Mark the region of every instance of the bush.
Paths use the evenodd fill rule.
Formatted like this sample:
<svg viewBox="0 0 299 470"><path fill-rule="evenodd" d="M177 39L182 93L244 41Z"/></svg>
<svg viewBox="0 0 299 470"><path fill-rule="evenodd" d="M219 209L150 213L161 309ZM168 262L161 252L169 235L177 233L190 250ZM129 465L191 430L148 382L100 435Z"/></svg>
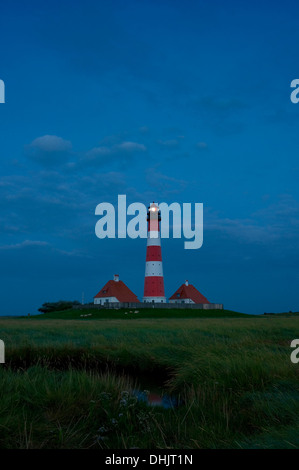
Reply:
<svg viewBox="0 0 299 470"><path fill-rule="evenodd" d="M57 302L46 302L37 310L43 313L48 313L65 310L71 309L74 305L79 305L81 304L77 301L63 301L61 300Z"/></svg>

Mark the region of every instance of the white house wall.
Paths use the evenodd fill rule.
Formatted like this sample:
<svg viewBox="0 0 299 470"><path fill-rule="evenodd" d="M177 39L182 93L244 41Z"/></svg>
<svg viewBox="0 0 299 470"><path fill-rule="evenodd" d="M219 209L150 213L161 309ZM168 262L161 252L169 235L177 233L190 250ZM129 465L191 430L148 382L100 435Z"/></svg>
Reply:
<svg viewBox="0 0 299 470"><path fill-rule="evenodd" d="M120 302L119 301L116 297L104 297L102 298L94 298L94 304L100 305L104 305L106 303Z"/></svg>
<svg viewBox="0 0 299 470"><path fill-rule="evenodd" d="M190 298L188 299L175 299L169 300L169 303L179 303L192 304L196 303L191 299Z"/></svg>

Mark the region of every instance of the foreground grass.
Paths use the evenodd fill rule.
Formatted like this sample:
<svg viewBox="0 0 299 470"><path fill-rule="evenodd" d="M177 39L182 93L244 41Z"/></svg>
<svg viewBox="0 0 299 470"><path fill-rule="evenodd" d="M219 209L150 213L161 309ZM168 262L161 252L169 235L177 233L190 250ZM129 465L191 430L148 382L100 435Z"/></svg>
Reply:
<svg viewBox="0 0 299 470"><path fill-rule="evenodd" d="M0 405L0 447L67 447L150 448L289 447L299 447L298 418L299 408L298 365L290 362L290 341L299 336L299 317L287 317L193 318L144 318L126 317L109 319L84 317L69 318L75 313L64 312L67 322L62 319L32 318L0 320L0 337L6 343L6 365L0 369L1 396ZM184 403L175 409L150 408L134 399L128 392L135 387L134 380L146 385L152 383L159 387L162 383L169 392L179 394Z"/></svg>

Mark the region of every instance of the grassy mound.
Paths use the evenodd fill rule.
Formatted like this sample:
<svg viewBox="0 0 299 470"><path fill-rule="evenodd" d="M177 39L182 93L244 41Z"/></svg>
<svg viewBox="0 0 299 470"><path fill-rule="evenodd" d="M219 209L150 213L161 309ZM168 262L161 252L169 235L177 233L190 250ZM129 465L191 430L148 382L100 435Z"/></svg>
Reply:
<svg viewBox="0 0 299 470"><path fill-rule="evenodd" d="M171 309L161 309L157 308L139 309L105 309L85 308L83 309L72 309L42 314L33 317L35 318L46 319L54 318L55 319L85 319L83 320L92 319L122 319L167 318L227 318L239 318L253 316L229 310L211 310ZM138 310L138 314L134 312Z"/></svg>

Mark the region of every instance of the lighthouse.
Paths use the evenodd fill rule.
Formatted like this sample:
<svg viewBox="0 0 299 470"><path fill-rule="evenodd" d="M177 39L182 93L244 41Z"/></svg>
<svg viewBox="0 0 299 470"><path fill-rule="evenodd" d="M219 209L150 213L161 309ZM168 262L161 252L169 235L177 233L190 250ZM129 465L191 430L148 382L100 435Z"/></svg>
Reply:
<svg viewBox="0 0 299 470"><path fill-rule="evenodd" d="M162 262L160 228L161 215L158 204L152 203L149 206L147 214L148 229L147 232L147 240L146 263L145 274L144 293L143 302L160 303L165 303L166 299L164 289L164 283Z"/></svg>

